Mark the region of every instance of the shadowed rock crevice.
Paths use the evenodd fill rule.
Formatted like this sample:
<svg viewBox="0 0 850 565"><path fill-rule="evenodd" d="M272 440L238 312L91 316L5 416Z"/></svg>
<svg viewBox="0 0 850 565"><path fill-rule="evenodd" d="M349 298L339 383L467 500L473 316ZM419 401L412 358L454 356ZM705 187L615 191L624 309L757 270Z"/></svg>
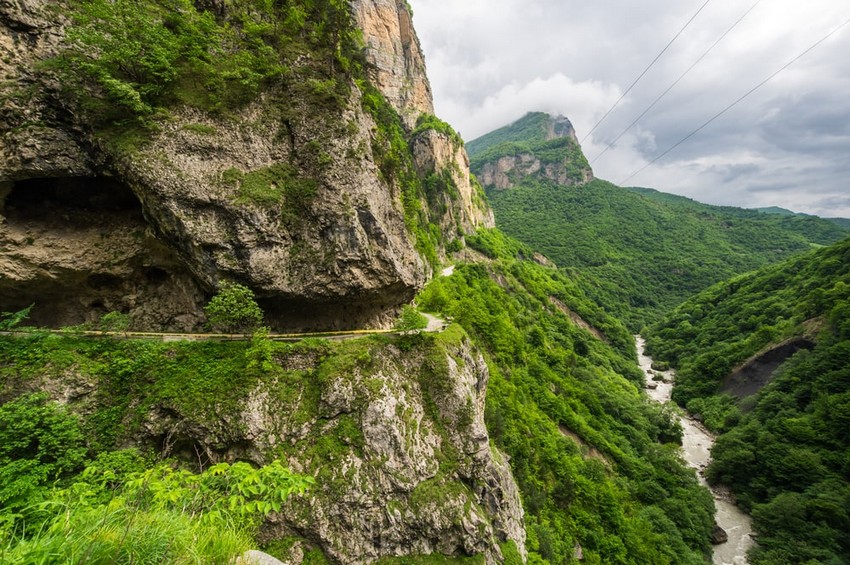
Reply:
<svg viewBox="0 0 850 565"><path fill-rule="evenodd" d="M781 365L800 350L810 350L815 346L812 341L803 337L795 337L758 354L733 371L724 381L721 388L722 392L730 394L740 399L755 394L771 381Z"/></svg>
<svg viewBox="0 0 850 565"><path fill-rule="evenodd" d="M135 328L189 330L197 327L203 318L199 314L205 295L182 266L177 256L151 235L139 201L128 187L110 177L33 178L7 184L3 196L0 230L0 311L15 311L34 304L28 323L41 326L58 327L97 322L102 315L114 311L128 314Z"/></svg>

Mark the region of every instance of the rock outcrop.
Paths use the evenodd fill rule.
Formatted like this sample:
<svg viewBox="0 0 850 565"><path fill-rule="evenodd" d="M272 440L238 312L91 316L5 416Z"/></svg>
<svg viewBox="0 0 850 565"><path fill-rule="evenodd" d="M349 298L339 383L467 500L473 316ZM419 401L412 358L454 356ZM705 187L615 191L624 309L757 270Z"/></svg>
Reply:
<svg viewBox="0 0 850 565"><path fill-rule="evenodd" d="M484 164L478 174L479 181L486 187L490 187L500 190L505 190L513 187L524 177L538 177L546 179L562 186L568 186L586 183L593 179L592 173L584 171L578 175L566 169L563 163L545 163L532 154L526 153L516 155L504 156L493 162Z"/></svg>
<svg viewBox="0 0 850 565"><path fill-rule="evenodd" d="M0 310L10 310L35 302L34 321L62 325L86 322L105 308L132 314L135 328L197 329L203 318L201 306L223 278L245 283L255 291L271 326L288 330L388 325L399 305L409 301L432 274L404 217L400 181L380 170L381 144L376 141L381 126L363 108L360 91L351 83L350 96L335 107L304 96L286 95L287 110L282 117L280 93L263 93L255 101L221 118L187 107L170 108L169 117L128 147L96 135L47 73L36 71L37 63L55 53L65 31L59 13L38 0L10 0L0 3L0 71L3 75L0 109L0 256L5 276L0 281ZM82 252L95 243L88 236L75 239L76 255L53 265L38 258L65 253L51 248L58 239L32 223L12 225L4 210L7 202L22 201L32 183L47 187L41 194L45 208L79 220L80 207L58 202L51 196L68 184L99 184L105 179L136 196L138 224L90 229L105 233L144 231L147 246L167 250L168 260L157 263L146 250L126 251L113 265L95 253ZM410 129L420 114L433 112L422 54L404 0L359 0L352 3L353 13L368 42L374 82ZM471 189L465 156L442 150L439 139L433 138L429 157L438 171L451 166L460 189L457 199L438 198L445 205L433 210L423 198L424 221L438 224L453 239L457 233L492 224L492 213ZM165 311L178 305L145 292L150 285L138 274L150 268L174 283L165 294L183 296L170 321L159 323ZM71 293L72 304L95 304L94 313L58 315L57 303L38 290L49 286ZM81 281L106 276L125 278L121 292L103 296L91 287L76 295Z"/></svg>
<svg viewBox="0 0 850 565"><path fill-rule="evenodd" d="M722 527L715 523L712 530L711 537L711 543L715 545L719 545L727 542L729 538L728 534Z"/></svg>
<svg viewBox="0 0 850 565"><path fill-rule="evenodd" d="M99 364L78 365L32 378L9 379L0 390L4 397L34 390L44 391L85 418L105 411L128 426L117 433L119 445L153 449L195 467L222 462L247 461L261 465L279 457L292 471L312 475L316 482L305 494L289 498L280 513L270 515L261 530L259 541L296 540L289 555L275 555L293 565L312 548L318 548L335 564L369 563L381 558L437 553L450 556L483 555L489 565L501 562L501 545L512 541L525 556L525 536L522 504L505 455L492 446L484 423L485 398L489 374L485 360L459 328L454 327L434 338L413 339L402 352L395 344L364 340L329 346L304 345L277 351L273 368L249 377L235 377L227 398L204 394L205 386L193 387L193 399L156 393L163 384L154 374L131 385L135 391L150 387L150 393L131 405L109 404L118 392L94 370ZM191 353L192 347L176 345L165 355L180 357Z"/></svg>
<svg viewBox="0 0 850 565"><path fill-rule="evenodd" d="M366 58L370 62L372 79L400 116L409 131L415 129L419 117L434 114L431 88L425 72L425 61L417 35L413 27L409 4L406 0L352 0L351 4L358 26L362 30L367 46ZM448 134L434 130L425 130L412 139L414 163L421 176L446 174L451 177L452 190L437 197L439 204L430 203L432 209L446 210L442 217L435 218L445 233L449 233L459 225L465 232L474 232L479 227L495 227L493 214L470 173L469 159L462 143Z"/></svg>
<svg viewBox="0 0 850 565"><path fill-rule="evenodd" d="M742 399L757 393L772 380L781 366L796 353L802 350L810 350L814 348L814 341L808 337L798 336L786 340L778 344L772 344L756 354L734 369L722 381L720 391L738 398Z"/></svg>
<svg viewBox="0 0 850 565"><path fill-rule="evenodd" d="M451 226L459 226L469 234L480 227L495 227L495 218L487 203L481 186L471 174L469 167L469 159L462 144L451 136L432 129L417 134L413 140L413 154L415 167L421 176L442 180L449 188L434 195L441 200L438 207L447 210L440 223L444 233L450 233Z"/></svg>
<svg viewBox="0 0 850 565"><path fill-rule="evenodd" d="M409 6L406 0L350 0L357 25L362 31L367 47L367 57L372 66L372 78L374 82L402 118L408 128L413 129L420 114L433 114L432 92L425 70L425 62L419 41L413 26Z"/></svg>
<svg viewBox="0 0 850 565"><path fill-rule="evenodd" d="M593 179L593 172L582 152L573 125L565 116L554 117L540 113L531 113L516 123L486 135L470 143L470 150L474 150L473 169L484 188L500 190L510 189L527 177L547 181L563 186L585 184ZM533 123L532 127L525 127L524 123ZM491 136L500 141L490 141Z"/></svg>

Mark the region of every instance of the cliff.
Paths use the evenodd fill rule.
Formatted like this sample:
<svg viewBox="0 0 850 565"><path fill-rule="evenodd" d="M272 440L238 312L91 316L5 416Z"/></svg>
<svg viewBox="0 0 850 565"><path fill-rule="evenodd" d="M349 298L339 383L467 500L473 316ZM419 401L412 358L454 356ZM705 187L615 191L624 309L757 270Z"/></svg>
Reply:
<svg viewBox="0 0 850 565"><path fill-rule="evenodd" d="M261 466L279 457L294 471L315 476L315 484L307 493L289 499L279 513L272 514L261 528L259 542L290 563L301 563L305 553L318 549L335 564L369 563L381 558L437 553L448 556L482 556L487 564L501 562L506 543L524 555L525 539L522 504L505 456L492 446L483 419L489 372L483 357L457 325L442 334L392 340L365 339L335 343L270 344L262 371L250 362L259 358L256 350L243 344L120 342L52 341L44 336L32 338L26 346L46 352L41 360L29 366L35 370L5 380L0 396L7 398L31 391L45 391L83 417L95 433L90 442L146 449L202 469L221 461L247 461ZM55 359L74 360L64 370Z"/></svg>
<svg viewBox="0 0 850 565"><path fill-rule="evenodd" d="M408 128L413 129L420 114L434 114L431 88L425 70L424 56L413 26L409 6L405 0L351 0L351 4L357 26L362 32L367 48L367 57L372 65L371 79L400 115Z"/></svg>
<svg viewBox="0 0 850 565"><path fill-rule="evenodd" d="M456 235L493 222L484 200L472 198L465 158L442 151L438 134L415 146L440 170L451 166L462 189L453 197L427 198L413 159L410 136L418 115L433 111L424 61L404 2L352 2L352 20L344 7L335 12L305 10L305 20L294 24L278 13L236 13L237 8L215 2L181 8L181 26L210 25L204 14L215 14L221 44L202 44L209 54L235 42L245 41L248 60L191 55L200 48L176 53L169 67L131 76L96 53L101 44L80 47L83 40L132 44L123 34L155 29L160 36L136 38L142 47L136 58L145 58L144 42L171 33L180 41L199 41L193 30L169 27L167 12L139 7L136 16L151 25L136 31L127 21L95 20L62 4L22 0L0 3L1 96L0 163L0 267L0 310L16 310L34 302L33 322L55 326L92 322L108 311L128 312L137 328L198 329L203 321L202 304L224 278L247 284L255 291L273 327L296 329L385 325L425 282ZM361 69L352 35L356 21L369 44ZM252 38L246 16L282 31Z"/></svg>
<svg viewBox="0 0 850 565"><path fill-rule="evenodd" d="M472 158L472 169L485 188L500 190L512 188L526 179L542 180L565 186L584 184L593 180L593 173L583 153L571 122L564 116L555 117L538 112L528 114L520 120L468 143L467 148Z"/></svg>

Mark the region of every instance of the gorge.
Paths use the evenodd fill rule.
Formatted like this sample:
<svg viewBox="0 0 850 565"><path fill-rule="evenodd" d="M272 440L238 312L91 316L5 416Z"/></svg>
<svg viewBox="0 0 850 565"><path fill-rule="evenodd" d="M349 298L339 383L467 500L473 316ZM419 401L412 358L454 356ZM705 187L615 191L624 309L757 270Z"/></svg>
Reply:
<svg viewBox="0 0 850 565"><path fill-rule="evenodd" d="M643 189L621 188L594 177L568 118L537 112L469 144L435 114L424 58L405 0L66 0L5 0L0 12L0 561L27 564L49 554L62 563L227 563L256 548L290 565L546 565L565 564L705 565L709 560L715 513L711 493L679 459L678 422L671 410L648 400L633 334L647 326L647 351L680 369L675 399L700 408L707 423L734 433L718 440L712 478L743 488L756 525L765 524L764 492L749 493L739 475L739 433L754 433L746 403L720 395L700 378L734 376L734 388L750 395L750 357L804 329L802 337L758 384L787 386L776 365L821 356L820 330L846 331L845 251L836 244L849 231L819 218L779 218L752 211L712 207ZM794 393L794 402L825 397L805 415L781 422L787 438L831 437L817 457L817 492L829 494L800 505L822 535L821 517L843 525L840 451L845 427L806 418L842 418L841 365L816 394ZM746 286L746 272L815 248L825 257L804 269L819 274L799 283L808 294L753 310L725 302ZM239 339L146 339L127 330L205 331L214 322L209 306L233 287L244 291L239 306L256 306L257 322L231 331ZM720 312L746 341L709 357L737 363L689 371L715 343L696 330ZM419 311L445 328L419 333L399 317ZM796 445L764 461L809 461ZM783 272L753 286L780 291L792 276ZM344 341L308 333L317 330L349 330ZM124 329L95 337L85 331L108 328L110 319ZM804 481L801 466L791 466L786 475ZM295 332L286 343L271 339L275 332ZM791 398L770 405L790 411Z"/></svg>

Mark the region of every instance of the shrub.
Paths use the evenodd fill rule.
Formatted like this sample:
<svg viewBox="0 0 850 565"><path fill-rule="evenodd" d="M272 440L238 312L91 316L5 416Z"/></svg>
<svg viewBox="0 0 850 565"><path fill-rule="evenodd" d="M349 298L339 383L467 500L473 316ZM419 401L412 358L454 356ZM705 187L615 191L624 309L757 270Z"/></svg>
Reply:
<svg viewBox="0 0 850 565"><path fill-rule="evenodd" d="M241 332L247 334L259 327L262 321L263 314L255 299L253 291L241 284L224 281L220 286L218 293L213 297L204 309L209 322L213 328L229 333Z"/></svg>

